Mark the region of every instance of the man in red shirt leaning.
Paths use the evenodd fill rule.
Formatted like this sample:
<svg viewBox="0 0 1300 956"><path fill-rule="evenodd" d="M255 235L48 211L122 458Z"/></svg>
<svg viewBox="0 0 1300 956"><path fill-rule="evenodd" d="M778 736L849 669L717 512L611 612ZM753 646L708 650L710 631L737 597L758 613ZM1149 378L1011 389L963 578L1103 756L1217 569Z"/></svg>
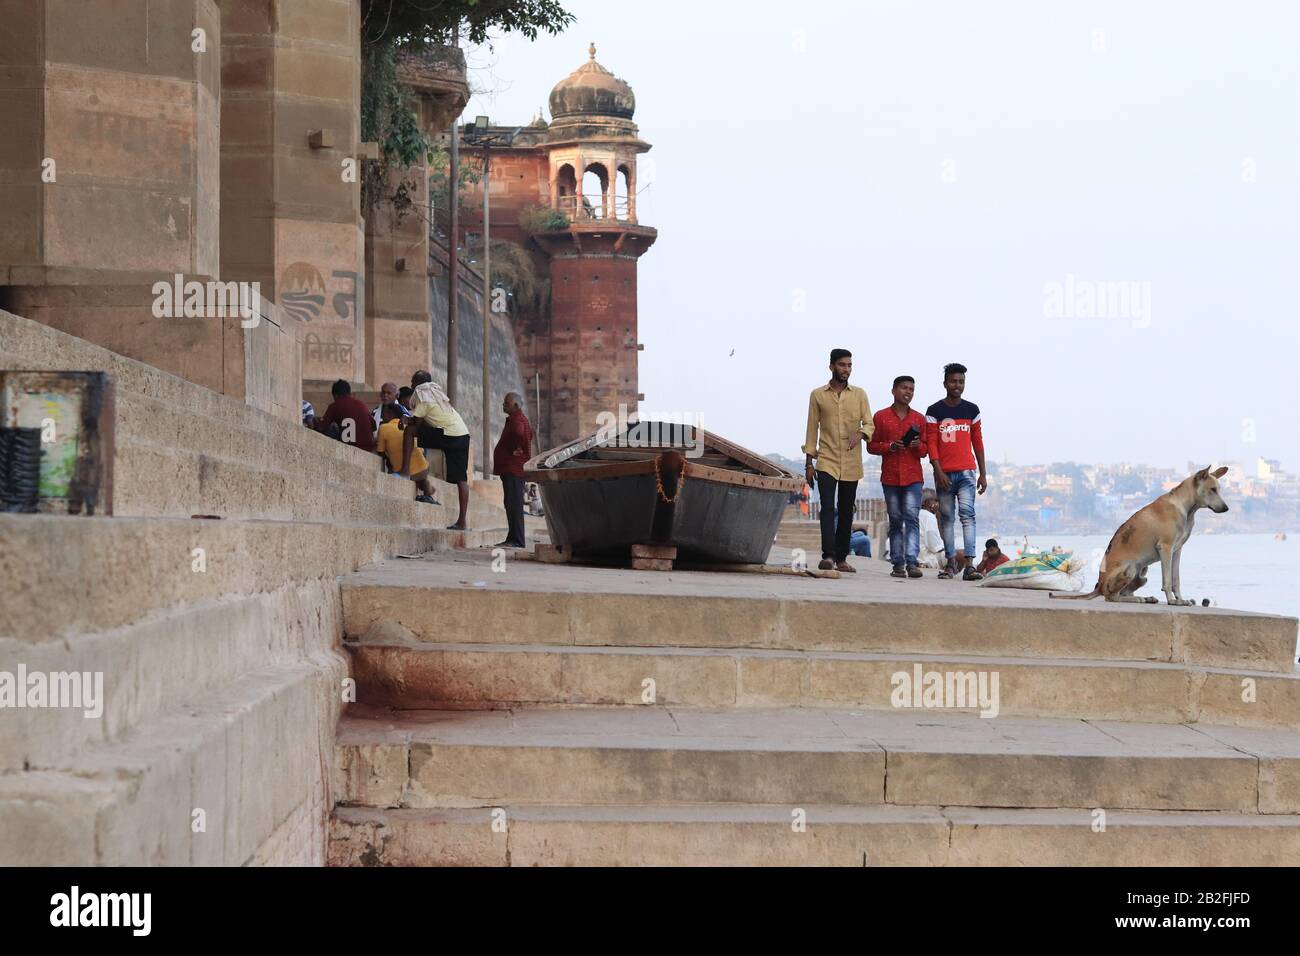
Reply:
<svg viewBox="0 0 1300 956"><path fill-rule="evenodd" d="M1008 563L1009 559L1007 555L1000 551L1000 546L996 539L991 538L986 541L986 548L981 561L976 567L976 571L981 574L986 574L990 571L1004 564Z"/></svg>
<svg viewBox="0 0 1300 956"><path fill-rule="evenodd" d="M501 477L504 489L504 504L508 521L508 536L497 547L525 548L523 465L531 455L533 432L531 426L522 409L519 396L512 392L504 397L502 407L507 416L500 439L494 448L493 461L493 473Z"/></svg>
<svg viewBox="0 0 1300 956"><path fill-rule="evenodd" d="M894 566L891 576L897 578L919 578L923 576L919 566L920 533L918 516L922 498L923 476L921 461L927 454L926 418L909 407L916 387L912 376L901 375L895 378L892 389L894 401L892 405L877 412L873 417L875 429L868 447L869 453L882 456L881 481L889 519L889 554Z"/></svg>

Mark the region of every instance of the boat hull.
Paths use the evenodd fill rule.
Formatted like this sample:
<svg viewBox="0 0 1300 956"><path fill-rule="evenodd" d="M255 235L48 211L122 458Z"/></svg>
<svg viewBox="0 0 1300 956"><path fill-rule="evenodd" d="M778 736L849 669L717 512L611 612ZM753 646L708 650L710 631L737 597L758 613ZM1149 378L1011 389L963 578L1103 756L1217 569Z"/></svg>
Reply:
<svg viewBox="0 0 1300 956"><path fill-rule="evenodd" d="M588 473L604 470L618 474L571 476L539 483L553 543L579 554L626 553L633 543L676 546L679 560L730 563L765 563L789 497L789 488L743 484L702 474L716 469L686 469L686 479L671 500L658 489L652 461L639 468L583 469Z"/></svg>
<svg viewBox="0 0 1300 956"><path fill-rule="evenodd" d="M767 459L695 426L640 420L621 431L601 432L542 453L524 464L524 479L538 482L553 544L576 554L626 555L634 544L675 547L677 560L713 563L765 563L790 496L803 486L796 476Z"/></svg>

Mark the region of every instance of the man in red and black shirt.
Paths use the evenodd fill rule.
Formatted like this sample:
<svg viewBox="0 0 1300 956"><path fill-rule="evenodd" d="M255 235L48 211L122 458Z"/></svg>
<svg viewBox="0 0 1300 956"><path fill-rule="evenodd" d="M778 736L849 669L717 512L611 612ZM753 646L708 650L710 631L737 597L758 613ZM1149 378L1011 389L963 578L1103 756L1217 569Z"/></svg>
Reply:
<svg viewBox="0 0 1300 956"><path fill-rule="evenodd" d="M504 398L502 407L507 416L500 439L493 450L493 472L503 480L504 504L508 521L508 536L497 547L526 548L524 520L524 492L523 465L531 456L533 433L531 426L523 411L517 393L508 393Z"/></svg>
<svg viewBox="0 0 1300 956"><path fill-rule="evenodd" d="M316 419L315 429L334 435L346 444L352 444L368 452L373 452L375 427L371 411L366 405L352 395L350 382L340 379L335 382L331 389L333 400L323 415Z"/></svg>
<svg viewBox="0 0 1300 956"><path fill-rule="evenodd" d="M985 492L987 484L980 408L963 398L967 368L957 362L944 366L945 398L926 409L927 444L934 471L935 485L940 507L940 523L948 564L939 574L939 578L952 578L958 567L955 545L954 511L962 526L964 551L961 562L964 580L978 580L984 576L975 570L976 536L975 497Z"/></svg>
<svg viewBox="0 0 1300 956"><path fill-rule="evenodd" d="M909 406L916 388L912 376L898 376L892 384L893 404L873 415L875 429L868 445L869 453L882 456L881 483L889 518L889 554L894 567L891 576L897 578L920 578L919 559L920 536L918 519L923 487L923 473L921 463L927 452L927 421Z"/></svg>

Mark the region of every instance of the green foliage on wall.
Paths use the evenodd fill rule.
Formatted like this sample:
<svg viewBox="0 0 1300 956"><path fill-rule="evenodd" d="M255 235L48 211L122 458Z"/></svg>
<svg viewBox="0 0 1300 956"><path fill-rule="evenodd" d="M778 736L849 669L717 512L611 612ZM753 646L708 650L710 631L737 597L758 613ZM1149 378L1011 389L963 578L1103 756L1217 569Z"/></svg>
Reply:
<svg viewBox="0 0 1300 956"><path fill-rule="evenodd" d="M363 209L372 210L380 203L390 204L398 218L407 211L415 184L402 177L390 192L386 187L390 170L408 167L430 157L430 146L398 82L397 56L404 51L420 52L430 46L456 44L458 34L472 43L487 43L490 31L505 33L518 32L534 40L540 33L559 34L575 20L556 0L362 0L361 5L361 132L363 140L380 144L380 161L367 163L362 180Z"/></svg>

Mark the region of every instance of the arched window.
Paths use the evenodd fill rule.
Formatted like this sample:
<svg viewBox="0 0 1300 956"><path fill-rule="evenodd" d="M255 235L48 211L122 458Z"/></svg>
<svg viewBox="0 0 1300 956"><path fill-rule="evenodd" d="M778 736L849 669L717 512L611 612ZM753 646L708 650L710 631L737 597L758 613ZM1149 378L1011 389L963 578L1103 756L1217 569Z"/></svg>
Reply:
<svg viewBox="0 0 1300 956"><path fill-rule="evenodd" d="M574 167L566 162L558 168L556 175L557 208L571 220L575 218L577 183Z"/></svg>
<svg viewBox="0 0 1300 956"><path fill-rule="evenodd" d="M609 172L602 163L591 163L585 168L582 184L583 208L580 214L583 218L596 219L613 219L611 205L612 198L610 194L611 185Z"/></svg>
<svg viewBox="0 0 1300 956"><path fill-rule="evenodd" d="M631 176L631 171L627 163L618 165L618 175L616 180L615 215L618 219L632 219L630 197L632 191Z"/></svg>

